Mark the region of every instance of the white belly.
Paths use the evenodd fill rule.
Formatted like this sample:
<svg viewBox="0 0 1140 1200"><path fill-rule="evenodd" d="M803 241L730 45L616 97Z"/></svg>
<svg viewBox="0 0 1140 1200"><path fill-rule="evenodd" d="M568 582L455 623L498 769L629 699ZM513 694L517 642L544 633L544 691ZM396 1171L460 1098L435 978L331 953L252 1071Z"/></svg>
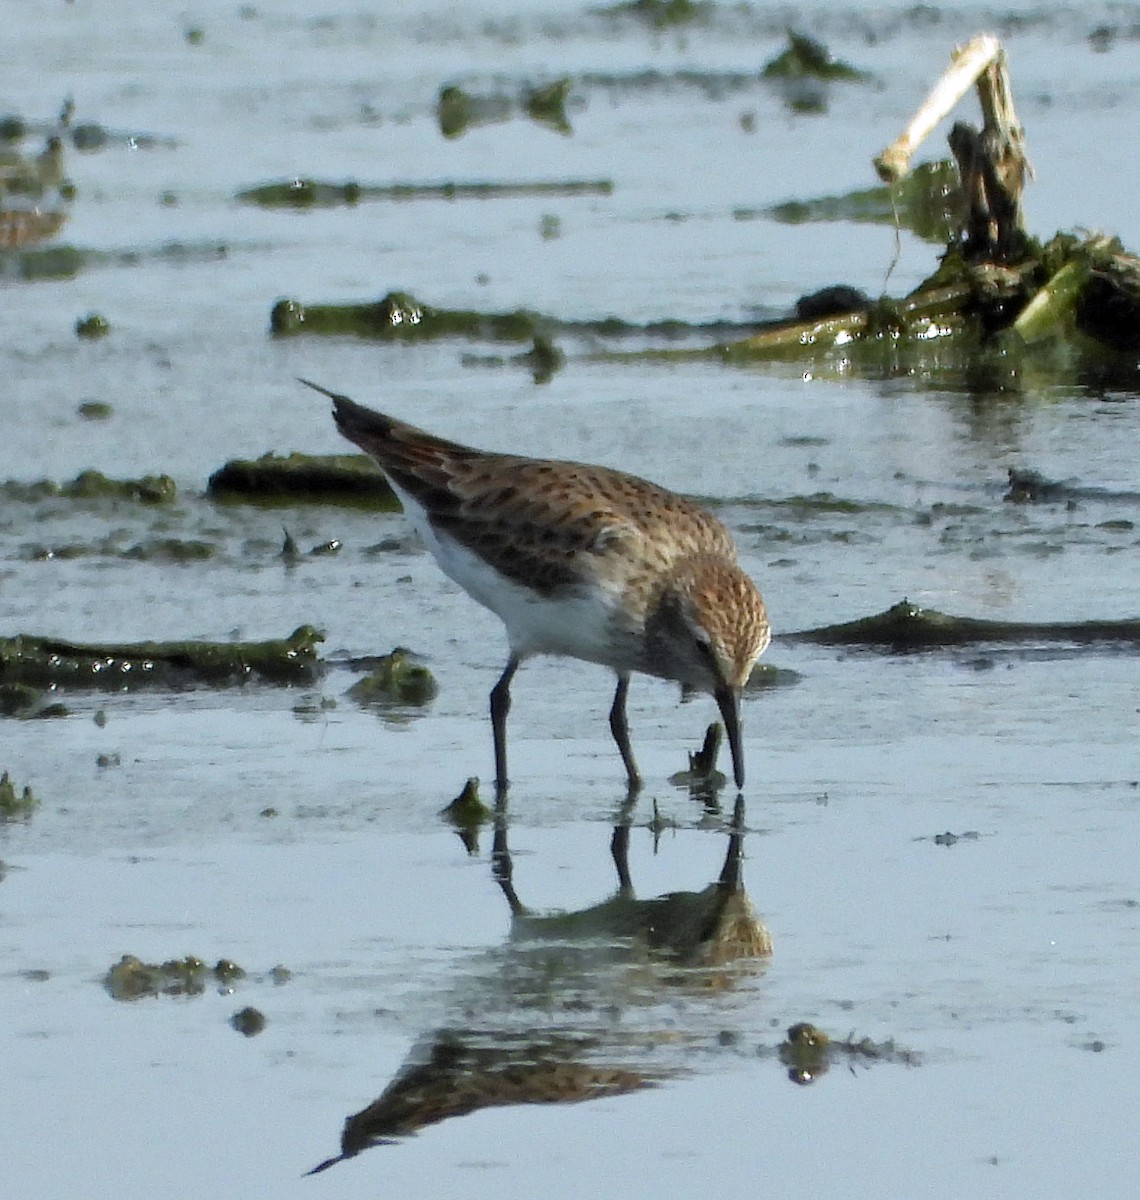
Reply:
<svg viewBox="0 0 1140 1200"><path fill-rule="evenodd" d="M563 655L628 670L634 665L619 662L620 648L614 644L615 614L621 607L620 593L597 587L584 588L578 593L555 598L546 598L499 574L474 552L432 527L421 505L393 485L406 513L443 571L483 606L495 613L504 623L512 652L521 658L539 654Z"/></svg>

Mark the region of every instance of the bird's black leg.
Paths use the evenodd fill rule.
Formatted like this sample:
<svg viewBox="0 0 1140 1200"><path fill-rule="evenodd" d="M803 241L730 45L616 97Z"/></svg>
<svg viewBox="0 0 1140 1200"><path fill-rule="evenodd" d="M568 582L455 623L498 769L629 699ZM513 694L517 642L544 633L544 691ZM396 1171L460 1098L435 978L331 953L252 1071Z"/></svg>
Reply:
<svg viewBox="0 0 1140 1200"><path fill-rule="evenodd" d="M492 722L496 773L496 788L499 793L505 793L508 785L506 750L506 720L511 707L510 685L519 665L520 660L512 654L500 678L490 693L490 710Z"/></svg>
<svg viewBox="0 0 1140 1200"><path fill-rule="evenodd" d="M609 715L610 728L626 769L631 793L635 793L641 787L641 781L631 748L626 713L626 701L630 680L629 673L619 673L617 686Z"/></svg>

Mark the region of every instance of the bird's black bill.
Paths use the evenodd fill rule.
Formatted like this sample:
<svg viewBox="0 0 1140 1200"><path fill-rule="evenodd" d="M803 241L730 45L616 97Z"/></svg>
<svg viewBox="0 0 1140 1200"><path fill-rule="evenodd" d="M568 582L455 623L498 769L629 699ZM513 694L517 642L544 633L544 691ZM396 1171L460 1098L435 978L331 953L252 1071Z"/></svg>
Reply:
<svg viewBox="0 0 1140 1200"><path fill-rule="evenodd" d="M732 759L735 784L739 788L743 787L745 777L743 747L739 710L739 694L727 687L722 687L716 691L715 698L721 713L729 743Z"/></svg>
<svg viewBox="0 0 1140 1200"><path fill-rule="evenodd" d="M322 386L302 377L296 377L298 382L309 388L334 400L346 400L348 397L330 390Z"/></svg>

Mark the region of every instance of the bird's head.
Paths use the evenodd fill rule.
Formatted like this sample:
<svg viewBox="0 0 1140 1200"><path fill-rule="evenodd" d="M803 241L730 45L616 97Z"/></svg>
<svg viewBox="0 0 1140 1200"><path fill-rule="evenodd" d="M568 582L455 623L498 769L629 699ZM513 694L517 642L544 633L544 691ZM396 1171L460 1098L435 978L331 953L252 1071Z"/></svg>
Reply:
<svg viewBox="0 0 1140 1200"><path fill-rule="evenodd" d="M650 673L677 680L684 686L709 692L717 699L731 747L737 786L743 785L744 774L738 698L757 660L770 641L770 629L763 599L752 580L734 563L714 555L695 555L678 562L646 624Z"/></svg>

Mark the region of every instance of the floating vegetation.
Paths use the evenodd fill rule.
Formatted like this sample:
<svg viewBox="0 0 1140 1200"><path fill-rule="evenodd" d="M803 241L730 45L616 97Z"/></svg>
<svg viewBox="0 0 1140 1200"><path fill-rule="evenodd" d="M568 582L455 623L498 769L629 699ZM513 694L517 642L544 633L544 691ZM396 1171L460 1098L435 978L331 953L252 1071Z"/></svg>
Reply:
<svg viewBox="0 0 1140 1200"><path fill-rule="evenodd" d="M402 648L396 648L391 653L380 658L371 673L358 680L347 690L346 695L363 707L377 707L383 709L408 706L421 707L430 704L438 693L438 686L430 670L410 657L410 652Z"/></svg>
<svg viewBox="0 0 1140 1200"><path fill-rule="evenodd" d="M459 795L440 811L440 817L455 827L468 853L473 855L478 853L478 830L492 819L493 812L479 797L479 780L473 777L468 779Z"/></svg>
<svg viewBox="0 0 1140 1200"><path fill-rule="evenodd" d="M955 616L917 606L904 599L881 613L847 622L786 635L787 639L827 645L857 646L894 652L1005 643L1035 645L1109 646L1140 649L1140 619L1078 621L1074 622L1011 622Z"/></svg>
<svg viewBox="0 0 1140 1200"><path fill-rule="evenodd" d="M801 682L803 677L799 672L793 669L780 667L770 663L757 663L754 667L751 675L745 686L745 691L749 693L775 687L792 686Z"/></svg>
<svg viewBox="0 0 1140 1200"><path fill-rule="evenodd" d="M53 497L85 501L111 500L140 502L146 504L170 504L176 499L177 489L173 479L165 475L151 475L137 479L115 480L96 470L86 470L77 475L75 479L61 484L45 480L32 483L9 481L0 484L0 497L11 501L34 502Z"/></svg>
<svg viewBox="0 0 1140 1200"><path fill-rule="evenodd" d="M299 627L289 638L257 642L153 642L114 644L83 644L30 636L0 638L0 685L20 684L40 688L132 690L143 687L177 688L196 685L229 686L255 679L276 684L310 683L319 672L318 644L324 639L322 634L308 625Z"/></svg>
<svg viewBox="0 0 1140 1200"><path fill-rule="evenodd" d="M78 337L85 340L96 340L106 336L110 333L110 324L104 316L98 313L91 313L86 316L77 320L75 330Z"/></svg>
<svg viewBox="0 0 1140 1200"><path fill-rule="evenodd" d="M605 196L613 194L612 180L520 181L447 181L439 183L403 183L384 185L361 184L355 181L336 183L300 178L290 180L271 182L241 191L236 197L240 201L268 208L299 208L354 206L364 201L467 200L488 200L523 197L550 196L560 197Z"/></svg>
<svg viewBox="0 0 1140 1200"><path fill-rule="evenodd" d="M270 320L271 332L276 335L302 333L345 334L402 341L416 341L455 336L494 341L525 341L534 339L544 321L534 313L524 310L509 313L485 314L470 310L443 310L420 302L406 293L393 292L376 302L361 304L303 306L296 301L282 300L275 303Z"/></svg>
<svg viewBox="0 0 1140 1200"><path fill-rule="evenodd" d="M15 145L27 130L13 118L4 118L0 147L0 251L19 251L55 236L67 218L76 189L64 176L64 145L60 137L53 134L46 138L43 149L36 155L22 153Z"/></svg>
<svg viewBox="0 0 1140 1200"><path fill-rule="evenodd" d="M509 121L517 113L522 113L537 123L568 136L572 131L566 112L566 101L571 81L566 77L537 87L527 84L516 98L500 93L478 96L452 84L441 87L436 106L436 114L441 134L448 139L457 138L472 128Z"/></svg>
<svg viewBox="0 0 1140 1200"><path fill-rule="evenodd" d="M217 547L212 543L196 539L156 538L124 547L117 541L117 535L111 535L95 542L74 542L51 544L29 543L22 546L22 556L32 561L66 561L89 557L100 557L132 561L172 563L189 563L209 560L217 554Z"/></svg>
<svg viewBox="0 0 1140 1200"><path fill-rule="evenodd" d="M710 0L627 0L627 2L618 3L601 10L608 16L632 16L657 29L662 29L691 24L708 16L714 7Z"/></svg>
<svg viewBox="0 0 1140 1200"><path fill-rule="evenodd" d="M871 80L871 75L835 59L823 44L806 35L789 31L785 50L768 63L762 71L762 79L778 89L788 108L798 113L821 113L826 111L831 85L838 82L865 83Z"/></svg>
<svg viewBox="0 0 1140 1200"><path fill-rule="evenodd" d="M267 454L256 460L232 460L210 475L206 495L215 500L273 505L285 505L303 502L347 505L385 511L399 511L399 502L383 474L366 455L344 454L319 456L295 453L285 456ZM299 553L295 543L287 536L285 553Z"/></svg>
<svg viewBox="0 0 1140 1200"><path fill-rule="evenodd" d="M1134 387L1140 338L1140 259L1112 238L1059 233L1043 243L1025 234L1020 197L1028 171L1022 130L1014 112L1004 53L996 39L982 35L955 52L950 67L900 137L875 158L875 168L886 187L769 210L767 214L788 221L818 219L895 220L933 238L942 230L946 251L937 270L911 294L869 302L852 292L848 311L840 311L841 291L833 290L825 305L805 304L794 318L762 323L742 339L695 347L598 354L608 360L715 358L726 363L788 362L821 373L961 379L975 390L1008 390L1028 370L1119 379ZM910 158L919 143L971 86L976 88L985 123L980 131L960 121L948 136L957 182L943 162L911 174Z"/></svg>
<svg viewBox="0 0 1140 1200"><path fill-rule="evenodd" d="M499 313L441 309L425 303L405 292L391 292L378 301L349 304L306 304L290 299L277 300L270 314L270 328L274 335L320 334L334 336L347 335L403 341L431 340L448 336L476 340L536 343L559 332L581 336L614 338L638 336L673 338L725 335L756 329L758 322L717 322L694 323L678 319L637 324L615 317L586 321L567 321L528 310Z"/></svg>
<svg viewBox="0 0 1140 1200"><path fill-rule="evenodd" d="M86 401L79 404L76 411L82 419L92 421L99 421L109 419L113 414L113 408L109 403L94 401Z"/></svg>
<svg viewBox="0 0 1140 1200"><path fill-rule="evenodd" d="M787 1029L785 1040L772 1050L761 1046L759 1054L772 1053L787 1067L788 1078L794 1083L806 1086L814 1082L836 1063L851 1067L859 1063L889 1062L909 1066L918 1066L921 1060L916 1052L899 1046L893 1039L877 1042L868 1037L857 1039L852 1035L842 1039L833 1038L812 1023L804 1021L795 1023Z"/></svg>
<svg viewBox="0 0 1140 1200"><path fill-rule="evenodd" d="M19 793L11 780L6 770L0 777L0 824L29 819L38 802L30 787L26 786Z"/></svg>
<svg viewBox="0 0 1140 1200"><path fill-rule="evenodd" d="M103 979L103 986L113 999L120 1001L133 1001L142 998L162 995L181 996L201 995L211 983L223 994L230 992L237 981L245 978L246 972L230 960L221 959L211 968L201 958L191 955L157 964L147 963L132 955L124 956L110 968Z"/></svg>

